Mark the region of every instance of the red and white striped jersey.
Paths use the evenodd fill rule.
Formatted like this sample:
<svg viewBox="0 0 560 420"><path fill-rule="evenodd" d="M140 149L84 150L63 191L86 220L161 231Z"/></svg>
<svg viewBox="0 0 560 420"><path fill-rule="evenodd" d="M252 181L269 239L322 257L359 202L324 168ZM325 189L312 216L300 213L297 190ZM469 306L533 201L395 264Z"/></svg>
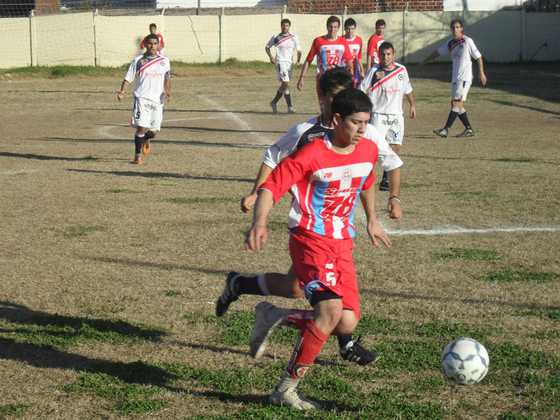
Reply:
<svg viewBox="0 0 560 420"><path fill-rule="evenodd" d="M352 61L352 56L347 42L344 37L338 36L336 40L332 41L327 40L326 36L324 36L315 38L306 60L307 61L312 62L315 56L317 56L317 74L322 74L326 71L334 67L345 65L343 63Z"/></svg>

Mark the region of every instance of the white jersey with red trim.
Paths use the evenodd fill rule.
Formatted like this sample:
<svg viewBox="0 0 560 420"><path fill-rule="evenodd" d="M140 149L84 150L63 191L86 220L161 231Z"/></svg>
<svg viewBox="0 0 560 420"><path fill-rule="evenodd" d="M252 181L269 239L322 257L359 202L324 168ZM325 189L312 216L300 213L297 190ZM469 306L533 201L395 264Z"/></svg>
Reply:
<svg viewBox="0 0 560 420"><path fill-rule="evenodd" d="M366 93L372 102L372 109L374 113L389 114L403 114L402 104L404 95L409 94L413 90L405 67L395 62L393 70L385 70L378 64L374 65L368 72L360 85L359 89Z"/></svg>
<svg viewBox="0 0 560 420"><path fill-rule="evenodd" d="M320 115L318 116L292 127L287 133L273 145L268 148L263 159L263 163L267 166L273 169L284 159L311 142L315 139L322 138L333 130L323 123ZM369 123L363 137L375 143L378 148L378 163L388 172L400 167L404 164L402 161L389 145L383 135Z"/></svg>
<svg viewBox="0 0 560 420"><path fill-rule="evenodd" d="M165 78L170 76L170 62L165 56L158 56L151 59L144 54L140 54L134 59L129 66L124 79L129 83L135 80L134 97L147 99L159 103L163 103L164 93L164 82Z"/></svg>
<svg viewBox="0 0 560 420"><path fill-rule="evenodd" d="M453 38L449 39L446 43L437 50L440 55L451 54L453 69L452 83L459 81L466 81L472 84L473 75L472 72L472 63L471 58L477 60L481 57L481 53L479 52L472 39L462 34L459 40Z"/></svg>
<svg viewBox="0 0 560 420"><path fill-rule="evenodd" d="M301 51L301 47L297 35L293 34L285 34L279 33L271 38L266 47L270 50L274 45L275 49L276 55L275 59L277 63L280 62L286 62L293 63L293 57L294 51Z"/></svg>
<svg viewBox="0 0 560 420"><path fill-rule="evenodd" d="M273 171L261 188L271 191L275 203L289 190L293 198L288 217L288 227L307 230L328 238L339 239L351 238L355 236L353 224L354 212L358 197L362 190L370 189L374 181L373 169L377 158L377 147L373 142L361 139L352 153L346 154L337 153L331 150L332 143L327 136L316 140L287 158Z"/></svg>

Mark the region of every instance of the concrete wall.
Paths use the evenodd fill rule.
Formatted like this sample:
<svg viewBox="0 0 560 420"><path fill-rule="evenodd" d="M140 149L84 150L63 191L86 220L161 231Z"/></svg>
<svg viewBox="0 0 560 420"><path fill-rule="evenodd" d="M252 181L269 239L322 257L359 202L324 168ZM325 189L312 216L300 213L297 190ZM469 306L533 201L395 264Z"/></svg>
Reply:
<svg viewBox="0 0 560 420"><path fill-rule="evenodd" d="M228 59L268 61L263 48L273 34L279 33L280 19L287 16L292 22L292 32L299 36L305 58L314 38L326 32L326 15L294 14L220 16L216 15L194 16L187 15L119 16L105 16L86 12L55 15L44 15L27 18L1 18L0 34L5 42L3 53L0 57L0 67L5 69L33 65L49 66L62 65L79 65L118 66L129 63L140 52L139 43L148 32L149 23L156 23L166 42L164 54L172 60L187 62L214 62ZM521 11L500 11L496 12L399 12L353 15L358 25L357 32L365 43L374 30L375 21L382 17L388 25L384 37L395 45L397 59L406 63L418 63L445 42L451 35L448 26L452 18L461 18L465 26L464 33L474 39L485 60L495 62L512 62L529 59L546 42L548 47L540 49L534 60L560 60L560 14L552 13L527 14ZM342 19L351 16L338 16Z"/></svg>

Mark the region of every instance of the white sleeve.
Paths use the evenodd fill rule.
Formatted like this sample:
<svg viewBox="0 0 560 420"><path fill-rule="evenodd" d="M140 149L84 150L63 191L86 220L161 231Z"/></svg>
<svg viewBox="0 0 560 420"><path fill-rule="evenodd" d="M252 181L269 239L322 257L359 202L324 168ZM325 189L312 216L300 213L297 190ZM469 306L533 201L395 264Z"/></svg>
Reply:
<svg viewBox="0 0 560 420"><path fill-rule="evenodd" d="M309 128L309 124L305 123L300 123L293 127L280 139L274 144L267 149L263 161L264 164L273 169L284 159L297 150L297 146L302 134Z"/></svg>
<svg viewBox="0 0 560 420"><path fill-rule="evenodd" d="M269 50L270 49L274 46L274 40L276 36L276 35L272 37L269 41L266 46Z"/></svg>
<svg viewBox="0 0 560 420"><path fill-rule="evenodd" d="M404 82L404 94L406 95L412 92L413 90L413 89L411 85L408 73L405 67L404 72L405 79Z"/></svg>
<svg viewBox="0 0 560 420"><path fill-rule="evenodd" d="M401 167L403 163L399 156L396 154L378 130L374 128L372 124L368 124L366 131L363 137L372 141L377 144L378 150L378 158L377 162L382 167L384 171L388 172Z"/></svg>
<svg viewBox="0 0 560 420"><path fill-rule="evenodd" d="M468 38L467 41L467 42L469 46L469 51L471 56L474 60L478 60L482 55L481 54L477 48L472 40L473 39Z"/></svg>
<svg viewBox="0 0 560 420"><path fill-rule="evenodd" d="M369 70L368 70L364 78L360 84L358 88L367 94L369 93L369 89L371 86L371 82L372 76L375 71L374 68L376 67L374 66Z"/></svg>
<svg viewBox="0 0 560 420"><path fill-rule="evenodd" d="M301 46L299 41L299 37L298 39L297 35L294 35L295 45L296 51L302 51Z"/></svg>
<svg viewBox="0 0 560 420"><path fill-rule="evenodd" d="M440 55L441 56L445 56L443 55L449 54L449 46L448 48L449 42L451 40L447 40L444 45L443 45L437 50Z"/></svg>
<svg viewBox="0 0 560 420"><path fill-rule="evenodd" d="M128 83L132 83L133 82L135 78L135 74L136 68L137 59L135 58L130 64L127 70L127 72L124 78Z"/></svg>

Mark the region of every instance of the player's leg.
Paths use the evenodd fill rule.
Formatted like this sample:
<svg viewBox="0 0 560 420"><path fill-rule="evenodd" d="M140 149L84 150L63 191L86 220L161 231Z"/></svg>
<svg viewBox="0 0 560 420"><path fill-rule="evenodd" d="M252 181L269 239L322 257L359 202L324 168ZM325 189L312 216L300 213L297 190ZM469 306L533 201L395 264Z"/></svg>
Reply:
<svg viewBox="0 0 560 420"><path fill-rule="evenodd" d="M459 112L462 107L463 96L463 82L459 81L452 84L451 88L452 92L451 109L446 122L445 126L441 129L433 130L434 133L440 137L446 138L447 137L452 126L459 115Z"/></svg>
<svg viewBox="0 0 560 420"><path fill-rule="evenodd" d="M456 137L470 137L474 136L474 131L472 127L463 104L467 97L468 92L470 87L470 84L466 82L463 82L462 91L462 101L458 104L459 112L458 117L465 127L465 130L460 134Z"/></svg>
<svg viewBox="0 0 560 420"><path fill-rule="evenodd" d="M389 124L390 120L388 115L384 114L376 113L372 113L370 122L380 133L387 141L390 145L390 142L393 137L392 132L390 132L390 126ZM382 177L379 187L379 191L389 191L389 185L387 172L384 171Z"/></svg>
<svg viewBox="0 0 560 420"><path fill-rule="evenodd" d="M149 153L151 145L150 144L150 140L155 138L158 133L158 130L149 130L145 133L144 140L142 146L142 153L145 155Z"/></svg>
<svg viewBox="0 0 560 420"><path fill-rule="evenodd" d="M277 115L278 113L277 104L284 94L283 83L282 70L281 63L277 62L275 66L277 73L278 80L281 84L276 93L276 95L272 101L268 104L271 106L273 114Z"/></svg>
<svg viewBox="0 0 560 420"><path fill-rule="evenodd" d="M282 84L284 91L284 97L286 101L288 109L288 114L293 114L296 112L292 104L291 96L290 91L290 81L292 77L293 71L293 63L286 63L286 67L285 74L283 74L283 80Z"/></svg>

